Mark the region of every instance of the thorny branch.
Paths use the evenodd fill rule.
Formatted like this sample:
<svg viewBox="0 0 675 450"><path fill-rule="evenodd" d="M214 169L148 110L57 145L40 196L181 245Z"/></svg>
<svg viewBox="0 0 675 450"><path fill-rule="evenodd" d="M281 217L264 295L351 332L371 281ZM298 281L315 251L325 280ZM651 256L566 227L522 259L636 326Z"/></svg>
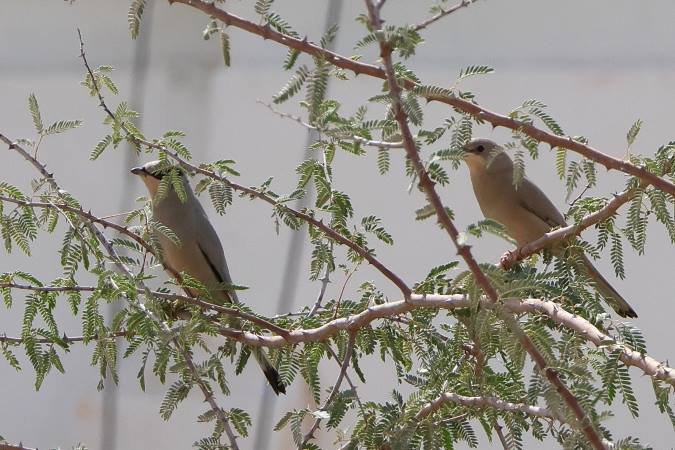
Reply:
<svg viewBox="0 0 675 450"><path fill-rule="evenodd" d="M604 166L609 170L618 170L637 177L663 191L675 196L675 184L643 168L621 159L610 156L588 145L575 141L571 137L559 136L540 129L531 124L492 112L473 103L453 95L437 95L424 96L429 101L436 101L446 104L463 112L490 123L496 127L502 127L521 132L540 142L546 142L553 148L558 147L577 153ZM223 22L228 26L233 26L309 55L321 57L330 64L353 72L385 80L387 76L383 69L374 65L360 62L325 49L304 39L295 38L273 30L268 24L262 25L245 19L217 7L215 3L199 0L168 0L171 4L180 3L199 10ZM412 90L421 87L411 80L405 79L401 81L403 89Z"/></svg>

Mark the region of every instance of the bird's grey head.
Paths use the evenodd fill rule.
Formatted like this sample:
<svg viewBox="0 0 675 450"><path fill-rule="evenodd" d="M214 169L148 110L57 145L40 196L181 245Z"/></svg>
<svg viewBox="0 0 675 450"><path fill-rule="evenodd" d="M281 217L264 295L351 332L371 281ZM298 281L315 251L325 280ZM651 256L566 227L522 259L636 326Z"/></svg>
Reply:
<svg viewBox="0 0 675 450"><path fill-rule="evenodd" d="M475 155L482 158L487 158L489 154L497 150L501 150L501 147L493 141L489 139L483 138L474 138L467 143L463 148L467 158L471 155Z"/></svg>
<svg viewBox="0 0 675 450"><path fill-rule="evenodd" d="M502 147L490 139L482 138L476 138L471 140L463 147L464 152L464 159L470 170L480 169L485 170L488 166L492 167L496 161L504 158L510 161L510 159L503 151ZM504 157L500 157L503 153Z"/></svg>
<svg viewBox="0 0 675 450"><path fill-rule="evenodd" d="M165 160L164 161L156 160L148 162L141 166L135 167L130 170L131 173L142 177L143 178L149 177L154 178L157 180L161 180L169 171L174 170L178 167Z"/></svg>
<svg viewBox="0 0 675 450"><path fill-rule="evenodd" d="M188 186L184 170L179 166L174 165L170 162L166 160L163 161L157 160L148 162L141 166L135 167L130 170L131 173L140 177L148 189L153 199L162 178L172 171L178 170L184 181L184 185Z"/></svg>

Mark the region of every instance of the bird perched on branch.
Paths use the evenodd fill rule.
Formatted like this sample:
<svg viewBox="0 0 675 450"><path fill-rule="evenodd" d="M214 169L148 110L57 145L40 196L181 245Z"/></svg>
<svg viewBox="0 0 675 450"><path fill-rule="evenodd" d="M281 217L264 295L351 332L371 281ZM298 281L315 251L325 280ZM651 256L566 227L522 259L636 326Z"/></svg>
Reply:
<svg viewBox="0 0 675 450"><path fill-rule="evenodd" d="M153 215L155 220L171 230L180 242L176 242L164 233L156 233L163 253L163 259L174 271L186 273L206 286L213 300L222 303L237 303L238 299L235 291L231 289L232 281L221 243L201 204L194 194L182 169L166 162L152 161L142 166L131 169L131 173L140 177L148 189L152 202ZM275 393L285 393L285 388L278 373L260 347L253 347L251 351ZM170 177L171 183L162 183L163 177ZM192 289L187 290L194 296L200 295Z"/></svg>
<svg viewBox="0 0 675 450"><path fill-rule="evenodd" d="M464 147L464 159L468 166L475 196L483 213L486 217L500 222L519 247L540 238L553 228L566 226L564 217L542 191L527 178L523 178L518 185L514 185L514 166L512 161L499 145L488 139L471 139ZM623 297L619 294L599 272L584 254L579 254L582 268L594 282L597 290L621 317L637 317L636 313ZM558 256L562 254L563 249L559 243L552 249L554 254Z"/></svg>

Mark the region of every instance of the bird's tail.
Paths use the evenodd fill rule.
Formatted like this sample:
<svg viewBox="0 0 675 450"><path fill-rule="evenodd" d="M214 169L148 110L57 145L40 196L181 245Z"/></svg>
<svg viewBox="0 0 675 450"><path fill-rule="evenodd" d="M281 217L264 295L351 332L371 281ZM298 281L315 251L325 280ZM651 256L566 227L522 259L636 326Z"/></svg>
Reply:
<svg viewBox="0 0 675 450"><path fill-rule="evenodd" d="M622 317L637 318L637 314L629 304L611 285L600 273L586 256L587 255L582 255L582 261L586 272L594 282L597 290L605 299L610 306Z"/></svg>
<svg viewBox="0 0 675 450"><path fill-rule="evenodd" d="M260 347L253 347L251 350L254 357L261 368L266 378L274 391L278 395L281 393L286 394L285 387L278 372L269 360L263 349Z"/></svg>

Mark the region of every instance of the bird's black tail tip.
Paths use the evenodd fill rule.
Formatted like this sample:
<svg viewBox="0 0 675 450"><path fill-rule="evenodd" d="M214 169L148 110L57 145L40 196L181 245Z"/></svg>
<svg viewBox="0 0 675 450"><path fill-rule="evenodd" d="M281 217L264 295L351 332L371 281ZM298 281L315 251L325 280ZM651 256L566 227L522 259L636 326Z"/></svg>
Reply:
<svg viewBox="0 0 675 450"><path fill-rule="evenodd" d="M628 309L622 309L618 311L617 311L620 316L626 318L638 318L638 316L636 312L630 307L626 308Z"/></svg>
<svg viewBox="0 0 675 450"><path fill-rule="evenodd" d="M268 364L263 370L265 376L276 395L282 394L286 394L285 386L281 380L280 376L278 372L275 368Z"/></svg>

